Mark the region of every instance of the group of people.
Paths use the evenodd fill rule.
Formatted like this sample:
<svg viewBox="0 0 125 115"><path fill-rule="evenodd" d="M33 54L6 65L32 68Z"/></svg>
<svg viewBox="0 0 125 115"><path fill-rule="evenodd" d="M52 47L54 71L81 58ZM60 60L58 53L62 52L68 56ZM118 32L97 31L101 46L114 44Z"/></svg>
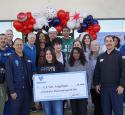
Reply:
<svg viewBox="0 0 125 115"><path fill-rule="evenodd" d="M33 93L32 91L33 87L32 80L33 82L32 75L35 74L39 74L67 72L86 71L86 75L87 79L89 96L92 101L94 105L94 115L112 115L112 109L115 115L123 115L123 102L125 79L125 55L124 46L120 47L120 43L119 38L115 36L109 35L104 38L104 42L105 44L104 48L99 45L98 41L92 39L92 38L88 33L82 34L77 38L75 39L70 36L70 30L67 26L62 29L62 38L59 39L57 30L53 26L48 30L48 34L44 34L41 29L37 34L31 33L28 34L26 43L25 44L21 38L16 38L13 42L13 34L12 30L7 30L5 34L0 34L0 115L30 115L30 107L33 100ZM45 115L64 115L64 107L65 101L59 100L55 100L53 101L47 101L41 102L44 109ZM87 115L88 98L83 99L72 99L70 100L72 115ZM6 105L6 101L10 104Z"/></svg>

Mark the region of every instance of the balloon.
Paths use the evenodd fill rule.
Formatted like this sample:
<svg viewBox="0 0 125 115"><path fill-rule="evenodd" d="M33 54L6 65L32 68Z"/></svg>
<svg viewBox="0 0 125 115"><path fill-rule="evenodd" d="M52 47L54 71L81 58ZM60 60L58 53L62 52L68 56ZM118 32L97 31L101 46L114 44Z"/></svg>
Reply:
<svg viewBox="0 0 125 115"><path fill-rule="evenodd" d="M97 39L97 35L95 34L91 34L91 38L92 36L93 40L96 40Z"/></svg>
<svg viewBox="0 0 125 115"><path fill-rule="evenodd" d="M35 19L33 18L32 17L29 21L29 23L33 25L34 24L36 23Z"/></svg>
<svg viewBox="0 0 125 115"><path fill-rule="evenodd" d="M75 24L75 28L79 28L80 26L80 22L76 22Z"/></svg>
<svg viewBox="0 0 125 115"><path fill-rule="evenodd" d="M67 23L67 21L66 20L62 20L61 23L62 27L65 27Z"/></svg>
<svg viewBox="0 0 125 115"><path fill-rule="evenodd" d="M93 31L93 26L89 26L88 29L89 31Z"/></svg>
<svg viewBox="0 0 125 115"><path fill-rule="evenodd" d="M17 19L21 22L23 22L27 20L27 15L25 13L21 12L17 15Z"/></svg>
<svg viewBox="0 0 125 115"><path fill-rule="evenodd" d="M31 31L27 29L28 30L24 30L23 33L24 34L26 35L31 32Z"/></svg>
<svg viewBox="0 0 125 115"><path fill-rule="evenodd" d="M75 28L75 21L68 21L67 23L67 27L71 29Z"/></svg>
<svg viewBox="0 0 125 115"><path fill-rule="evenodd" d="M65 12L65 20L68 21L70 17L69 16L69 12Z"/></svg>
<svg viewBox="0 0 125 115"><path fill-rule="evenodd" d="M89 33L91 32L87 29L88 30L82 31L85 32Z"/></svg>
<svg viewBox="0 0 125 115"><path fill-rule="evenodd" d="M53 25L55 26L60 24L60 22L59 18L54 18L53 21Z"/></svg>
<svg viewBox="0 0 125 115"><path fill-rule="evenodd" d="M31 12L27 12L26 14L28 19L32 18L32 16Z"/></svg>
<svg viewBox="0 0 125 115"><path fill-rule="evenodd" d="M22 31L23 30L23 26L18 20L14 20L13 25L17 31Z"/></svg>
<svg viewBox="0 0 125 115"><path fill-rule="evenodd" d="M100 25L96 24L94 25L93 26L93 31L95 32L99 32L100 30Z"/></svg>
<svg viewBox="0 0 125 115"><path fill-rule="evenodd" d="M29 25L26 27L30 30L33 30L33 25Z"/></svg>
<svg viewBox="0 0 125 115"><path fill-rule="evenodd" d="M57 17L62 20L65 19L66 14L64 10L59 10L57 13Z"/></svg>
<svg viewBox="0 0 125 115"><path fill-rule="evenodd" d="M94 19L93 20L93 24L98 24L99 23L98 20Z"/></svg>
<svg viewBox="0 0 125 115"><path fill-rule="evenodd" d="M88 15L87 18L87 20L93 20L93 16L92 15Z"/></svg>
<svg viewBox="0 0 125 115"><path fill-rule="evenodd" d="M60 33L62 31L62 27L60 25L55 27L58 32Z"/></svg>
<svg viewBox="0 0 125 115"><path fill-rule="evenodd" d="M82 28L87 29L88 27L87 23L83 23L81 26Z"/></svg>
<svg viewBox="0 0 125 115"><path fill-rule="evenodd" d="M53 20L51 19L49 19L48 24L49 22L49 27L53 26Z"/></svg>
<svg viewBox="0 0 125 115"><path fill-rule="evenodd" d="M51 7L47 7L45 13L45 14L48 19L51 18L51 19L57 16L57 14L56 16L57 12L55 8Z"/></svg>
<svg viewBox="0 0 125 115"><path fill-rule="evenodd" d="M77 30L78 33L82 33L83 31L81 28Z"/></svg>

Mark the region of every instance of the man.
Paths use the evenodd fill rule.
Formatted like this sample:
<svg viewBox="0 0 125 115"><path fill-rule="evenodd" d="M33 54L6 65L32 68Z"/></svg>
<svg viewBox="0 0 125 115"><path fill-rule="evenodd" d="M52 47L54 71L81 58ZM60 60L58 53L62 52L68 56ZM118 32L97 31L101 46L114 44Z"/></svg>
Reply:
<svg viewBox="0 0 125 115"><path fill-rule="evenodd" d="M7 45L8 47L12 47L13 43L13 36L14 38L13 31L11 29L7 29L5 33L7 40Z"/></svg>
<svg viewBox="0 0 125 115"><path fill-rule="evenodd" d="M15 39L14 44L13 46L15 50L15 54L10 55L6 63L6 73L7 85L9 94L10 110L10 114L13 115L30 115L29 109L30 105L31 83L32 71L31 60L27 59L23 54L23 43L22 39L19 38Z"/></svg>
<svg viewBox="0 0 125 115"><path fill-rule="evenodd" d="M51 27L50 27L48 31L49 41L46 45L46 47L52 47L52 42L56 37L57 39L57 35L58 33L56 29L57 28Z"/></svg>
<svg viewBox="0 0 125 115"><path fill-rule="evenodd" d="M27 40L29 40L25 43L23 53L24 51L24 53L32 62L32 69L35 73L36 69L36 46L34 44L36 39L36 35L33 33L29 33L27 37Z"/></svg>
<svg viewBox="0 0 125 115"><path fill-rule="evenodd" d="M6 39L5 34L0 34L0 115L3 115L3 111L6 99L6 95L5 91L6 93L5 86L5 63L9 54L11 53L7 51L6 48Z"/></svg>
<svg viewBox="0 0 125 115"><path fill-rule="evenodd" d="M62 39L63 44L62 45L62 50L65 54L66 56L66 60L68 60L70 52L71 52L73 45L74 39L73 38L69 36L70 32L70 29L68 27L64 27L62 31L62 35L64 36Z"/></svg>
<svg viewBox="0 0 125 115"><path fill-rule="evenodd" d="M112 115L112 110L113 108L114 115L123 115L123 94L125 83L125 58L122 57L121 53L115 50L115 45L113 37L109 35L105 37L105 43L107 50L106 52L100 55L97 59L97 61L94 73L94 83L96 87L96 91L101 94L102 105L103 115Z"/></svg>

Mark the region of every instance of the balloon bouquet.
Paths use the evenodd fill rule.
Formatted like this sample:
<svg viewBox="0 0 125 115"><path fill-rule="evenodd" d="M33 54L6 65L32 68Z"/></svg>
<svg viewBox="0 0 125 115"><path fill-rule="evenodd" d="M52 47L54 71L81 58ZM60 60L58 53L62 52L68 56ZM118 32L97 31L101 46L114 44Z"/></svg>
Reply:
<svg viewBox="0 0 125 115"><path fill-rule="evenodd" d="M17 15L17 19L13 21L13 25L17 31L21 32L26 35L31 32L33 31L33 26L36 22L31 13L32 12L25 12L27 13L21 12Z"/></svg>
<svg viewBox="0 0 125 115"><path fill-rule="evenodd" d="M58 10L52 7L48 7L43 11L35 12L33 13L29 12L23 13L25 12L21 12L17 15L17 19L15 21L14 19L13 25L17 31L21 32L26 35L31 32L35 30L44 29L46 32L52 26L56 28L56 29L59 33L63 30L61 29L66 26L70 28L71 29L77 29L77 32L80 33L85 32L89 33L92 37L94 39L98 38L97 37L97 32L101 31L100 30L100 26L97 20L92 17L94 16L91 15L83 14L77 11L74 13L73 14L69 12L62 9Z"/></svg>
<svg viewBox="0 0 125 115"><path fill-rule="evenodd" d="M77 32L82 33L82 32L86 32L91 35L94 40L97 38L97 34L100 30L100 26L97 20L92 18L94 17L92 15L88 15L87 17L83 19L83 22L79 25L81 25L79 29L78 28Z"/></svg>

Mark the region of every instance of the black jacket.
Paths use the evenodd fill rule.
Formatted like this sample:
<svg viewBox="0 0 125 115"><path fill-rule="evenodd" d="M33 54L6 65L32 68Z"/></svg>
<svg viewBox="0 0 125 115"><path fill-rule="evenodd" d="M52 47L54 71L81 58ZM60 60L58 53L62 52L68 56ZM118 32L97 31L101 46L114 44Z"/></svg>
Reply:
<svg viewBox="0 0 125 115"><path fill-rule="evenodd" d="M96 65L94 73L94 85L98 85L100 84L102 86L110 86L108 85L119 86L117 85L125 86L125 59L123 59L121 53L118 51L114 50L109 54L106 52L104 53L99 56L98 56Z"/></svg>

